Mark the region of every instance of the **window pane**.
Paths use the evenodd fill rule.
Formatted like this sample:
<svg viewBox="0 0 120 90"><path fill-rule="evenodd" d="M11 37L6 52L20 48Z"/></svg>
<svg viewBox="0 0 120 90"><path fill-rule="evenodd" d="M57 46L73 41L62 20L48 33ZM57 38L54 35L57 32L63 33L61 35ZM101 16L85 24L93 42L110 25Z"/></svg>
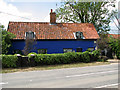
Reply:
<svg viewBox="0 0 120 90"><path fill-rule="evenodd" d="M77 32L76 33L76 38L79 39L83 39L83 33L79 31Z"/></svg>
<svg viewBox="0 0 120 90"><path fill-rule="evenodd" d="M76 52L82 52L82 48L78 48L77 47Z"/></svg>
<svg viewBox="0 0 120 90"><path fill-rule="evenodd" d="M26 38L33 39L34 37L34 32L26 32Z"/></svg>
<svg viewBox="0 0 120 90"><path fill-rule="evenodd" d="M18 50L14 50L13 53L14 54L22 54L22 51L17 49Z"/></svg>
<svg viewBox="0 0 120 90"><path fill-rule="evenodd" d="M69 49L66 48L62 50L64 51L64 53L68 52L72 52L72 49L68 48Z"/></svg>
<svg viewBox="0 0 120 90"><path fill-rule="evenodd" d="M47 49L38 49L38 54L46 54L47 53Z"/></svg>

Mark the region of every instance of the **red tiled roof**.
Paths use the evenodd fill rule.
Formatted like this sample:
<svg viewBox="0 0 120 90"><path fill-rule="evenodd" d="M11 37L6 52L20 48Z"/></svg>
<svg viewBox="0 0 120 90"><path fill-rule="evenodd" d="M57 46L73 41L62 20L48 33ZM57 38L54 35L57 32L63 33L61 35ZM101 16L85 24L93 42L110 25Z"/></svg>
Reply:
<svg viewBox="0 0 120 90"><path fill-rule="evenodd" d="M99 35L98 35L96 30L93 24L87 23L59 23L51 25L49 24L51 23L44 22L46 23L42 22L9 22L8 31L16 35L16 38L13 39L25 39L25 32L31 31L36 33L36 39L75 39L74 35L73 33L78 31L83 32L83 34L86 40L87 39L98 39L99 37Z"/></svg>
<svg viewBox="0 0 120 90"><path fill-rule="evenodd" d="M108 34L109 37L111 37L111 36L116 39L120 38L120 34Z"/></svg>

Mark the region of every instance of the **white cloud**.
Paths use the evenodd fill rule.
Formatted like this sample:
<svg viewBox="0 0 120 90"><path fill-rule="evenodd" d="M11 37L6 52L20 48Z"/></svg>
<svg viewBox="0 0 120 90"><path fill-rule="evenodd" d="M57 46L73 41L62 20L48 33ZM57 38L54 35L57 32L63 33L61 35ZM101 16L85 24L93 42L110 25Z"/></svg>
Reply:
<svg viewBox="0 0 120 90"><path fill-rule="evenodd" d="M12 2L61 2L61 0L7 0L5 1Z"/></svg>
<svg viewBox="0 0 120 90"><path fill-rule="evenodd" d="M16 7L11 4L8 4L2 0L0 0L0 23L4 25L5 25L6 29L8 25L9 20L10 21L27 21L31 20L32 14L30 13L23 12L19 11Z"/></svg>

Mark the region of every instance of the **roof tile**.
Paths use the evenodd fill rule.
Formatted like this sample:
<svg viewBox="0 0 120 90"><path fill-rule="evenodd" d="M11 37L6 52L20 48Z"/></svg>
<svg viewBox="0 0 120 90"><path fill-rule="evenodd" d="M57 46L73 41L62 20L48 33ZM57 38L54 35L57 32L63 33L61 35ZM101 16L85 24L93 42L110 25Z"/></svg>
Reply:
<svg viewBox="0 0 120 90"><path fill-rule="evenodd" d="M111 37L111 36L116 39L120 38L120 34L108 34L109 37Z"/></svg>
<svg viewBox="0 0 120 90"><path fill-rule="evenodd" d="M86 40L87 39L98 39L99 37L99 35L98 35L96 30L93 24L87 23L59 23L51 25L50 23L44 22L9 22L9 26L8 31L16 35L16 38L13 39L25 39L25 32L31 31L36 33L36 38L39 39L75 39L74 34L72 33L79 31L83 32L83 34Z"/></svg>

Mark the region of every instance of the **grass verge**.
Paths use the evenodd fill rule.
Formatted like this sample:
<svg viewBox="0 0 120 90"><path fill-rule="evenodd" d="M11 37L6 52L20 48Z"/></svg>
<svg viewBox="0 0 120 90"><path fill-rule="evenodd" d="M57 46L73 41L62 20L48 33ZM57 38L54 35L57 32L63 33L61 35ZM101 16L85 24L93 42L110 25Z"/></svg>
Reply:
<svg viewBox="0 0 120 90"><path fill-rule="evenodd" d="M45 70L58 69L67 68L80 67L91 66L102 65L111 64L108 62L93 62L91 63L79 63L69 64L55 65L39 66L33 67L19 68L8 68L2 69L2 71L0 73L7 73L20 72L30 71L39 70Z"/></svg>

